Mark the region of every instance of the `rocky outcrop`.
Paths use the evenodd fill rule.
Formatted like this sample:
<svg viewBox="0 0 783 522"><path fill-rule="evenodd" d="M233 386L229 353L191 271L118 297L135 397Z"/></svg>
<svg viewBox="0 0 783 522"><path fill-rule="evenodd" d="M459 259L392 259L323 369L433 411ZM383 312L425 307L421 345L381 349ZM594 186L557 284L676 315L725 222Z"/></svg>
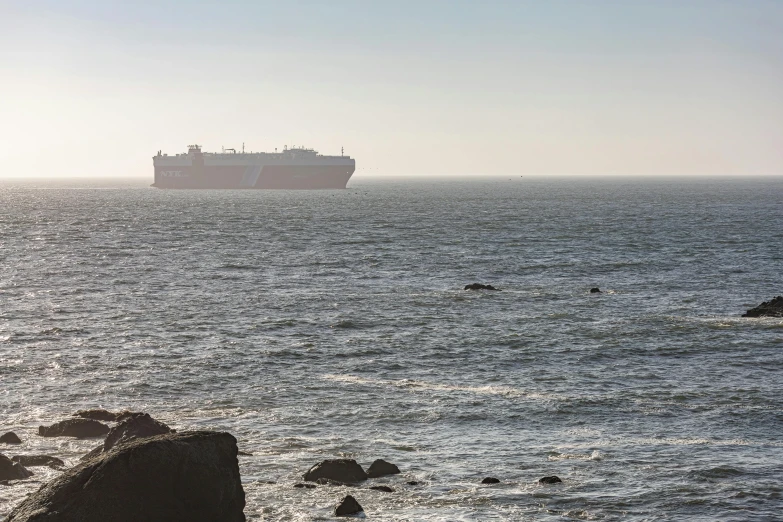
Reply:
<svg viewBox="0 0 783 522"><path fill-rule="evenodd" d="M363 509L356 499L350 495L346 495L340 503L336 508L334 512L336 516L340 517L353 516L363 512Z"/></svg>
<svg viewBox="0 0 783 522"><path fill-rule="evenodd" d="M334 481L339 483L348 484L360 482L367 480L368 476L359 464L354 459L333 459L323 461L315 465L303 475L303 480L310 482L316 482L320 479L327 481Z"/></svg>
<svg viewBox="0 0 783 522"><path fill-rule="evenodd" d="M367 476L370 478L375 478L395 474L399 474L400 472L399 468L395 465L388 462L382 459L376 459L370 466L367 471Z"/></svg>
<svg viewBox="0 0 783 522"><path fill-rule="evenodd" d="M464 290L482 290L501 291L491 285L486 285L478 283L472 283L474 284L469 284L464 287Z"/></svg>
<svg viewBox="0 0 783 522"><path fill-rule="evenodd" d="M201 431L156 436L133 441L118 446L101 457L92 459L66 471L31 495L11 512L5 522L121 522L186 520L190 522L244 522L245 495L241 485L238 465L236 439L228 433L208 432Z"/></svg>
<svg viewBox="0 0 783 522"><path fill-rule="evenodd" d="M110 429L109 426L98 421L90 419L76 418L61 421L50 426L39 426L38 435L45 437L68 437L85 438L102 437L109 433Z"/></svg>
<svg viewBox="0 0 783 522"><path fill-rule="evenodd" d="M14 432L8 432L0 436L0 443L11 444L21 444L21 440Z"/></svg>
<svg viewBox="0 0 783 522"><path fill-rule="evenodd" d="M128 411L118 412L113 412L103 409L91 409L87 410L81 410L76 412L73 416L107 422L117 422L132 414L133 413Z"/></svg>
<svg viewBox="0 0 783 522"><path fill-rule="evenodd" d="M149 414L143 413L133 413L111 429L106 438L104 444L104 452L108 451L117 445L125 443L131 440L176 432L166 425L152 418Z"/></svg>
<svg viewBox="0 0 783 522"><path fill-rule="evenodd" d="M778 296L767 302L763 302L758 306L748 310L741 317L783 317L783 296Z"/></svg>
<svg viewBox="0 0 783 522"><path fill-rule="evenodd" d="M13 461L3 454L0 454L0 480L6 481L9 480L19 480L27 478L34 474L28 470L22 465Z"/></svg>
<svg viewBox="0 0 783 522"><path fill-rule="evenodd" d="M496 478L492 477L486 477L480 482L483 484L495 484L500 483L500 480Z"/></svg>
<svg viewBox="0 0 783 522"><path fill-rule="evenodd" d="M544 484L552 484L561 483L562 481L559 477L555 476L547 476L542 478L537 482Z"/></svg>
<svg viewBox="0 0 783 522"><path fill-rule="evenodd" d="M11 461L18 463L23 466L28 467L45 466L54 469L60 469L65 466L65 462L58 458L45 455L18 455L12 457Z"/></svg>

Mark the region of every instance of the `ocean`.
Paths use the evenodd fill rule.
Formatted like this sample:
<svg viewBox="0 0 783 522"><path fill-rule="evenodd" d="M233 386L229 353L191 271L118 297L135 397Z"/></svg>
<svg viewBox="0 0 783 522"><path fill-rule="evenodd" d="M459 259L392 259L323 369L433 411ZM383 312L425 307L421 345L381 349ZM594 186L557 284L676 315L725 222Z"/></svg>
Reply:
<svg viewBox="0 0 783 522"><path fill-rule="evenodd" d="M357 498L370 521L781 520L783 511L783 318L741 319L742 312L783 292L783 180L545 179L518 178L352 180L345 191L165 191L148 188L149 181L2 181L0 195L0 433L13 430L24 440L21 446L0 445L4 455L40 453L61 457L71 466L99 441L37 437L37 429L89 407L143 411L177 429L228 430L250 456L239 456L249 521L331 521L333 507L348 492ZM377 457L397 464L403 473L356 487L292 488L312 464L332 457L352 457L366 468ZM0 518L58 471L35 467L33 478L0 488ZM464 291L473 282L492 284L502 291ZM366 489L373 484L390 484L393 494ZM563 483L543 486L537 480L552 474ZM500 484L482 485L483 477L498 477Z"/></svg>

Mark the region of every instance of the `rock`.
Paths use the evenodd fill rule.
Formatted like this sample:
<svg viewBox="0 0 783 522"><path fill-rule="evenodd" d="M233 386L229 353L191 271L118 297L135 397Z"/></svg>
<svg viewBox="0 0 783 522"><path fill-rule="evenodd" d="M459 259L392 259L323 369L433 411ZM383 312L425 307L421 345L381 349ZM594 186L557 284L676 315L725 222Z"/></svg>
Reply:
<svg viewBox="0 0 783 522"><path fill-rule="evenodd" d="M486 285L478 283L472 283L474 284L465 285L464 290L482 290L501 291L491 285Z"/></svg>
<svg viewBox="0 0 783 522"><path fill-rule="evenodd" d="M422 484L418 481L407 481L406 484L412 486L416 486Z"/></svg>
<svg viewBox="0 0 783 522"><path fill-rule="evenodd" d="M292 487L296 488L300 488L313 489L317 487L315 484L303 483L297 483Z"/></svg>
<svg viewBox="0 0 783 522"><path fill-rule="evenodd" d="M0 480L19 480L27 478L34 474L28 470L22 465L13 461L3 454L0 454Z"/></svg>
<svg viewBox="0 0 783 522"><path fill-rule="evenodd" d="M12 457L12 461L27 467L46 466L55 469L59 469L65 466L65 462L58 458L45 455L19 455Z"/></svg>
<svg viewBox="0 0 783 522"><path fill-rule="evenodd" d="M79 460L82 461L88 460L94 457L103 453L103 445L102 445L95 448L80 458Z"/></svg>
<svg viewBox="0 0 783 522"><path fill-rule="evenodd" d="M400 472L399 468L395 465L381 459L376 459L370 466L367 471L367 476L370 478L375 478L395 474L399 474Z"/></svg>
<svg viewBox="0 0 783 522"><path fill-rule="evenodd" d="M120 422L109 431L104 443L104 452L107 452L117 445L122 444L135 439L176 432L166 425L152 418L149 414L143 413L133 413Z"/></svg>
<svg viewBox="0 0 783 522"><path fill-rule="evenodd" d="M245 495L241 484L238 465L236 439L228 433L198 431L144 438L120 445L101 457L92 459L69 469L28 497L9 514L6 522L122 522L186 520L190 522L244 522Z"/></svg>
<svg viewBox="0 0 783 522"><path fill-rule="evenodd" d="M91 409L87 410L79 410L72 416L108 422L116 422L132 414L132 412L126 411L116 413L103 409Z"/></svg>
<svg viewBox="0 0 783 522"><path fill-rule="evenodd" d="M253 456L253 454L249 452L245 452L240 450L238 453L239 456Z"/></svg>
<svg viewBox="0 0 783 522"><path fill-rule="evenodd" d="M380 485L376 486L372 486L368 489L386 492L390 492L388 493L394 492L394 489L388 486Z"/></svg>
<svg viewBox="0 0 783 522"><path fill-rule="evenodd" d="M550 484L561 483L562 481L559 477L555 476L547 476L540 479L539 478L539 483L546 484Z"/></svg>
<svg viewBox="0 0 783 522"><path fill-rule="evenodd" d="M602 292L599 287L595 287L590 289L590 293L602 293Z"/></svg>
<svg viewBox="0 0 783 522"><path fill-rule="evenodd" d="M758 306L748 310L741 317L783 317L783 296L778 296L767 302L764 302Z"/></svg>
<svg viewBox="0 0 783 522"><path fill-rule="evenodd" d="M101 437L106 435L110 430L109 426L97 421L91 419L73 418L58 422L48 427L44 426L39 426L38 435L45 437L67 437L86 438Z"/></svg>
<svg viewBox="0 0 783 522"><path fill-rule="evenodd" d="M12 432L8 432L0 436L0 443L11 444L21 444L22 442L20 438L16 434Z"/></svg>
<svg viewBox="0 0 783 522"><path fill-rule="evenodd" d="M495 484L500 483L500 480L496 478L492 477L486 477L480 482L483 484Z"/></svg>
<svg viewBox="0 0 783 522"><path fill-rule="evenodd" d="M303 475L303 480L310 482L315 482L319 479L324 479L346 484L356 483L366 480L368 476L359 464L354 459L334 459L323 461L315 465Z"/></svg>
<svg viewBox="0 0 783 522"><path fill-rule="evenodd" d="M356 515L363 512L363 509L356 499L352 495L347 495L336 508L334 512L336 516L341 517ZM15 522L10 520L7 522Z"/></svg>

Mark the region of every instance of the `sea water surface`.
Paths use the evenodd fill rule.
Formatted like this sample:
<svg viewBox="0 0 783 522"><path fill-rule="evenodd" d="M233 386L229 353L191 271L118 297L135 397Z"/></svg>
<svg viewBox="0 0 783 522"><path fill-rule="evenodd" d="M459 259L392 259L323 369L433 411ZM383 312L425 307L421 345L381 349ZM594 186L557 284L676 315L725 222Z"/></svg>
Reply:
<svg viewBox="0 0 783 522"><path fill-rule="evenodd" d="M783 293L783 180L556 180L504 179L351 181L346 191L160 191L135 181L3 182L0 186L0 432L15 431L25 443L0 448L7 455L45 452L73 464L100 441L38 438L37 426L61 420L78 409L98 407L144 411L175 428L228 430L250 456L239 456L249 520L284 521L331 520L334 505L348 492L360 501L370 521L611 520L781 520L783 500L783 319L742 319L743 310ZM377 457L398 464L403 474L375 480L358 488L327 486L303 490L292 487L312 464L333 457L353 457L366 467ZM36 467L32 479L0 487L0 518L58 472ZM501 292L468 292L461 288L472 282L493 283ZM559 475L562 485L539 485L539 477ZM371 484L390 484L395 493L368 490ZM486 475L500 478L500 485L480 485Z"/></svg>

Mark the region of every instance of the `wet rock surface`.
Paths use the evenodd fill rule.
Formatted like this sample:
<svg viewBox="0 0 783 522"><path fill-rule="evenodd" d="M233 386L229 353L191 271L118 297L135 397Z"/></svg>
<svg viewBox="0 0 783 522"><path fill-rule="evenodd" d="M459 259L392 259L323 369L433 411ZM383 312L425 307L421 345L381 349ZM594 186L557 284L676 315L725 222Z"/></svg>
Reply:
<svg viewBox="0 0 783 522"><path fill-rule="evenodd" d="M783 296L778 296L768 301L762 303L756 307L749 309L741 317L783 317Z"/></svg>
<svg viewBox="0 0 783 522"><path fill-rule="evenodd" d="M6 481L11 480L19 480L27 478L34 474L28 470L22 465L13 461L3 454L0 454L0 480Z"/></svg>
<svg viewBox="0 0 783 522"><path fill-rule="evenodd" d="M492 477L486 477L480 482L483 484L495 484L500 483L500 480L496 478Z"/></svg>
<svg viewBox="0 0 783 522"><path fill-rule="evenodd" d="M8 432L0 436L0 443L9 444L21 444L22 442L20 438L16 434L12 432Z"/></svg>
<svg viewBox="0 0 783 522"><path fill-rule="evenodd" d="M555 476L547 476L540 479L539 478L539 483L544 484L552 484L561 483L562 481L559 477Z"/></svg>
<svg viewBox="0 0 783 522"><path fill-rule="evenodd" d="M98 421L90 419L76 418L61 421L49 426L39 426L38 435L45 437L64 437L87 438L102 437L109 433L110 429L109 426Z"/></svg>
<svg viewBox="0 0 783 522"><path fill-rule="evenodd" d="M45 466L54 469L60 469L65 466L65 462L58 458L52 456L42 455L18 455L12 457L11 460L23 466L28 467Z"/></svg>
<svg viewBox="0 0 783 522"><path fill-rule="evenodd" d="M81 410L76 412L73 416L107 422L117 422L132 414L132 412L127 411L117 412L113 412L103 409L91 409L87 410Z"/></svg>
<svg viewBox="0 0 783 522"><path fill-rule="evenodd" d="M363 512L363 509L356 499L352 495L348 495L343 498L339 505L336 507L334 512L336 516L340 517L356 515Z"/></svg>
<svg viewBox="0 0 783 522"><path fill-rule="evenodd" d="M316 482L320 479L324 479L328 481L333 481L344 484L350 484L365 481L368 477L362 467L354 459L333 459L323 461L315 465L303 475L303 480L310 482Z"/></svg>
<svg viewBox="0 0 783 522"><path fill-rule="evenodd" d="M367 476L370 478L375 478L390 475L397 474L401 473L400 472L399 468L395 465L388 462L382 459L376 459L370 466L367 471Z"/></svg>
<svg viewBox="0 0 783 522"><path fill-rule="evenodd" d="M121 522L186 520L190 522L237 522L246 520L243 512L245 501L238 468L236 439L228 433L198 431L163 435L139 439L119 446L99 458L94 458L66 471L31 495L12 511L6 522Z"/></svg>
<svg viewBox="0 0 783 522"><path fill-rule="evenodd" d="M388 493L394 492L394 489L388 486L380 485L376 486L372 486L367 489L385 492L390 492Z"/></svg>

